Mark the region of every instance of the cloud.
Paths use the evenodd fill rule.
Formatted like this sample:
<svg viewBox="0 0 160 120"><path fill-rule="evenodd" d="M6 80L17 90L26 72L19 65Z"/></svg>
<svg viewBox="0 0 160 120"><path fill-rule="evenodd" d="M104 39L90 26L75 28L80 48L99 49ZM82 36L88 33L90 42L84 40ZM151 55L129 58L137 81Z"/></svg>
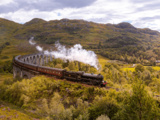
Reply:
<svg viewBox="0 0 160 120"><path fill-rule="evenodd" d="M1 0L0 2L0 6L3 5L9 4L10 3L14 1L12 0Z"/></svg>
<svg viewBox="0 0 160 120"><path fill-rule="evenodd" d="M10 12L6 14L0 14L0 18L1 17L11 20L15 20L13 21L20 23L24 23L31 20L31 19L36 18L41 18L47 20L56 19L60 19L56 12L52 11L52 12L41 11L35 10L36 9L26 11L22 9L19 10L14 12Z"/></svg>
<svg viewBox="0 0 160 120"><path fill-rule="evenodd" d="M97 0L58 0L57 2L62 5L64 6L62 7L69 7L78 8L87 6L95 2ZM56 1L57 0L55 0L55 1Z"/></svg>
<svg viewBox="0 0 160 120"><path fill-rule="evenodd" d="M141 28L145 28L149 27L150 29L159 30L159 17L160 10L159 5L160 7L160 1L154 0L150 1L144 0L6 0L6 2L3 0L3 1L0 5L0 17L7 18L7 19L15 21L15 22L24 23L34 18L41 18L45 20L53 20L57 19L57 20L65 18L72 19L82 19L99 23L110 23L119 24L117 23L128 21L136 27Z"/></svg>
<svg viewBox="0 0 160 120"><path fill-rule="evenodd" d="M6 2L3 0L4 1L2 5L0 3L1 7L0 5L1 10L0 13L8 13L10 11L14 12L20 9L27 10L25 11L36 9L34 10L43 11L52 11L56 9L69 8L78 8L82 7L87 6L94 2L96 0L13 0L15 1L11 0L6 0ZM5 2L5 6L4 4Z"/></svg>

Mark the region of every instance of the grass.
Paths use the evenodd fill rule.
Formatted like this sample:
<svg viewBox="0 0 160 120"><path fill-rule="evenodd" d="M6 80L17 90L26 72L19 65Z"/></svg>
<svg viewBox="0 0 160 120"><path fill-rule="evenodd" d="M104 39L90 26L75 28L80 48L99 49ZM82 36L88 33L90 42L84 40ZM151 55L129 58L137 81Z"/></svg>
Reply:
<svg viewBox="0 0 160 120"><path fill-rule="evenodd" d="M29 53L22 51L20 51L17 47L13 45L8 45L10 46L7 46L3 49L1 54L0 55L0 66L4 66L2 65L7 61L12 61L13 57L17 56L18 55L22 55L29 54Z"/></svg>
<svg viewBox="0 0 160 120"><path fill-rule="evenodd" d="M123 71L129 71L134 72L135 70L135 68L131 68L127 67L129 68L122 68Z"/></svg>
<svg viewBox="0 0 160 120"><path fill-rule="evenodd" d="M38 117L38 115L36 115L36 114L29 111L25 110L22 108L16 106L10 103L0 100L0 120L35 120L33 119ZM3 81L6 80L13 79L13 74L9 73L0 73L0 85L2 85ZM41 119L36 119L39 120L43 120Z"/></svg>
<svg viewBox="0 0 160 120"><path fill-rule="evenodd" d="M13 74L9 73L0 73L0 83L1 85L3 81L8 79L12 79L13 78Z"/></svg>
<svg viewBox="0 0 160 120"><path fill-rule="evenodd" d="M13 56L21 55L25 54L25 53L17 49L14 45L10 45L10 46L5 47L2 52L0 56L0 57L7 56L8 56L10 60L11 58L12 60Z"/></svg>
<svg viewBox="0 0 160 120"><path fill-rule="evenodd" d="M100 55L98 55L98 60L102 68L104 68L105 64L107 63L108 59Z"/></svg>
<svg viewBox="0 0 160 120"><path fill-rule="evenodd" d="M34 115L30 115L27 111L25 111L22 109L12 104L8 103L5 102L0 100L0 120L35 120L33 119L37 120L34 118ZM39 120L43 120L41 119L36 119Z"/></svg>
<svg viewBox="0 0 160 120"><path fill-rule="evenodd" d="M151 68L155 69L153 70L160 71L160 67L158 66L156 66Z"/></svg>
<svg viewBox="0 0 160 120"><path fill-rule="evenodd" d="M31 117L25 114L13 109L11 109L8 107L1 107L0 110L0 119L3 120L33 120Z"/></svg>
<svg viewBox="0 0 160 120"><path fill-rule="evenodd" d="M98 55L98 60L102 68L103 69L105 65L105 64L110 60L100 55ZM129 71L134 72L135 70L135 68L133 67L129 67L132 65L130 64L124 64L124 68L121 69L124 71ZM160 67L159 68L160 70Z"/></svg>
<svg viewBox="0 0 160 120"><path fill-rule="evenodd" d="M135 68L133 67L126 67L121 69L124 71L129 71L134 72L135 70ZM160 71L160 67L158 66L152 66L153 69L157 71ZM144 66L145 68L149 66Z"/></svg>

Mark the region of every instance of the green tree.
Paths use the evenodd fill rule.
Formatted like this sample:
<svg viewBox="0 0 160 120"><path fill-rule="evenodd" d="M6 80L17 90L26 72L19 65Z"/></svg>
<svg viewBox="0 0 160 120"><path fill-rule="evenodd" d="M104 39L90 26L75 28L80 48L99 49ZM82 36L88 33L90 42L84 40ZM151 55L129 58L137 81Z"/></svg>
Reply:
<svg viewBox="0 0 160 120"><path fill-rule="evenodd" d="M136 81L137 82L133 83L132 88L133 91L132 94L127 96L125 100L123 105L120 107L122 107L121 111L117 113L116 119L127 120L159 120L160 116L160 110L155 100L149 95L145 89L145 87L141 80L136 80Z"/></svg>
<svg viewBox="0 0 160 120"><path fill-rule="evenodd" d="M156 58L152 57L150 60L151 65L154 65L155 67L156 63Z"/></svg>
<svg viewBox="0 0 160 120"><path fill-rule="evenodd" d="M6 61L3 66L3 70L6 72L8 72L12 73L13 66L11 61Z"/></svg>
<svg viewBox="0 0 160 120"><path fill-rule="evenodd" d="M116 100L113 98L107 95L108 96L103 97L99 97L97 96L91 105L91 107L89 109L90 120L95 120L98 116L103 115L105 115L110 116L108 117L112 119L114 116L117 111L118 113L119 107L119 105L118 105Z"/></svg>
<svg viewBox="0 0 160 120"><path fill-rule="evenodd" d="M44 98L43 98L42 102L42 106L43 110L42 108L44 114L49 114L49 108L47 100Z"/></svg>
<svg viewBox="0 0 160 120"><path fill-rule="evenodd" d="M77 108L73 110L73 118L77 118L74 120L88 120L89 119L88 106L88 102L84 101L83 103L82 99L77 99Z"/></svg>
<svg viewBox="0 0 160 120"><path fill-rule="evenodd" d="M135 67L135 71L138 72L138 71L143 72L144 70L144 66L140 64L139 64Z"/></svg>
<svg viewBox="0 0 160 120"><path fill-rule="evenodd" d="M62 69L62 65L61 64L57 64L56 66L55 64L55 68L57 68Z"/></svg>
<svg viewBox="0 0 160 120"><path fill-rule="evenodd" d="M151 91L158 92L159 94L160 90L160 79L154 78L150 84L149 82L149 87L153 90Z"/></svg>
<svg viewBox="0 0 160 120"><path fill-rule="evenodd" d="M144 70L144 71L141 76L142 76L143 81L146 83L147 86L152 80L151 73L149 70Z"/></svg>
<svg viewBox="0 0 160 120"><path fill-rule="evenodd" d="M75 65L74 62L70 62L68 68L72 71L76 70L75 69Z"/></svg>
<svg viewBox="0 0 160 120"><path fill-rule="evenodd" d="M63 115L64 110L65 110L63 105L61 101L61 97L58 93L54 93L54 96L51 100L50 105L49 103L50 111L50 117L55 120L62 120L60 119L64 116Z"/></svg>

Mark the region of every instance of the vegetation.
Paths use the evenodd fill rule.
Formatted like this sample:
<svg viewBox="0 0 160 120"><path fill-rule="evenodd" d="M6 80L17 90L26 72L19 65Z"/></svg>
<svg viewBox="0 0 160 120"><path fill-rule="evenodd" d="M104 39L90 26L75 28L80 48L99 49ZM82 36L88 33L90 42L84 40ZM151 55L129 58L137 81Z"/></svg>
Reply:
<svg viewBox="0 0 160 120"><path fill-rule="evenodd" d="M158 120L160 117L160 113L159 115L160 108L159 108L157 103L156 102L148 93L145 89L145 87L141 80L136 80L134 84L132 86L132 91L133 91L131 96L126 97L126 100L124 102L123 109L117 114L119 119L125 120L123 119L140 120L149 120L153 119Z"/></svg>
<svg viewBox="0 0 160 120"><path fill-rule="evenodd" d="M81 63L83 62L73 61L67 61L69 60L65 61L64 61L58 58L59 59L56 59L52 58L54 59L47 64L46 65L50 67L56 68L65 69L69 71L83 71L89 73L98 73L97 69L92 66L91 66L87 64Z"/></svg>
<svg viewBox="0 0 160 120"><path fill-rule="evenodd" d="M121 23L116 25L108 24L100 24L79 20L71 20L65 19L45 22L47 21L39 19L34 19L22 25L4 19L0 19L0 119L35 119L33 118L48 120L103 120L101 119L110 120L123 120L127 119L146 120L160 120L160 114L160 67L156 65L155 61L159 59L160 44L159 42L160 34L159 32L146 29L138 29L128 23ZM36 42L43 45L44 49L48 47L48 44L53 45L58 40L64 45L68 47L72 46L73 44L80 43L86 49L92 50L98 54L102 68L100 72L108 83L106 88L90 87L85 86L78 83L72 83L68 81L56 80L53 78L48 78L44 76L38 76L31 79L12 79L12 59L17 55L22 55L37 52L34 47L29 45L28 40L31 36L35 37ZM64 62L59 59L55 59L51 62L49 62L48 66L75 71L83 71L91 73L98 73L93 67L75 61L71 62L68 61Z"/></svg>
<svg viewBox="0 0 160 120"><path fill-rule="evenodd" d="M38 76L31 79L25 79L21 80L15 79L8 79L4 80L1 84L0 99L4 101L9 102L18 106L24 109L25 111L30 113L37 117L44 119L57 120L71 120L75 119L80 120L80 119L89 120L94 120L104 118L113 120L122 119L134 119L141 120L145 119L147 120L152 119L158 120L160 116L159 100L158 97L160 93L160 84L159 71L154 70L152 67L145 67L141 65L137 65L134 72L128 71L123 71L119 65L114 63L106 63L103 69L102 73L109 84L106 86L111 88L109 89L94 87L86 87L78 83L71 83L67 81L55 80L52 78L48 78L44 76Z"/></svg>
<svg viewBox="0 0 160 120"><path fill-rule="evenodd" d="M155 60L160 58L159 55L159 40L160 36L159 32L150 30L148 29L140 29L136 28L130 24L128 23L121 23L117 25L106 24L106 25L102 24L98 24L90 22L79 20L73 20L63 19L59 21L51 21L47 22L40 19L33 19L24 25L21 30L19 30L15 33L17 37L15 38L21 38L28 39L29 36L34 36L36 41L43 44L48 44L53 45L57 40L64 45L69 46L79 43L86 49L88 49L92 50L98 54L113 60L119 60L124 61L130 63L140 63L144 65L155 65Z"/></svg>
<svg viewBox="0 0 160 120"><path fill-rule="evenodd" d="M35 49L26 44L27 40L32 36L34 36L37 43L43 44L43 47L48 49L48 46L44 44L48 44L53 45L56 41L60 41L60 43L68 47L78 43L82 45L85 49L89 49L103 56L113 60L119 60L124 61L130 63L140 63L144 65L155 65L155 61L160 59L159 53L160 49L160 41L159 43L160 36L159 32L148 29L139 29L135 27L128 23L120 23L116 25L112 24L99 24L91 22L80 20L71 20L67 19L47 21L40 19L36 18L28 22L23 25L9 21L4 19L0 19L1 23L0 30L1 31L0 44L4 44L7 42L11 43L13 41L22 41L17 46L24 51L35 51Z"/></svg>
<svg viewBox="0 0 160 120"><path fill-rule="evenodd" d="M20 119L27 120L34 120L35 118L35 116L30 117L32 116L28 114L28 116L24 110L14 105L0 100L0 119L3 120L18 120L16 119L20 120L18 119L22 120Z"/></svg>

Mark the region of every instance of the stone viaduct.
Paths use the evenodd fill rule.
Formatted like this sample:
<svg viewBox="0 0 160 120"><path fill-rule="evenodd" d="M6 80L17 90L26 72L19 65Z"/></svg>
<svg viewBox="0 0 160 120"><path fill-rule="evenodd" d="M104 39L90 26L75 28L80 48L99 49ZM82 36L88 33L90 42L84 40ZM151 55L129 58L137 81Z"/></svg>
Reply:
<svg viewBox="0 0 160 120"><path fill-rule="evenodd" d="M24 64L31 67L34 66L45 66L45 64L46 64L50 61L52 61L52 56L50 55L46 55L42 53L37 53L39 54L33 54L20 56L20 55L15 57L15 59L13 61L13 75L15 79L16 77L23 78L27 78L25 79L29 78L30 80L30 78L40 74L38 71L29 69L30 68L25 67L21 65L19 65L22 64L24 65ZM19 63L21 63L19 64L17 64L17 62Z"/></svg>

